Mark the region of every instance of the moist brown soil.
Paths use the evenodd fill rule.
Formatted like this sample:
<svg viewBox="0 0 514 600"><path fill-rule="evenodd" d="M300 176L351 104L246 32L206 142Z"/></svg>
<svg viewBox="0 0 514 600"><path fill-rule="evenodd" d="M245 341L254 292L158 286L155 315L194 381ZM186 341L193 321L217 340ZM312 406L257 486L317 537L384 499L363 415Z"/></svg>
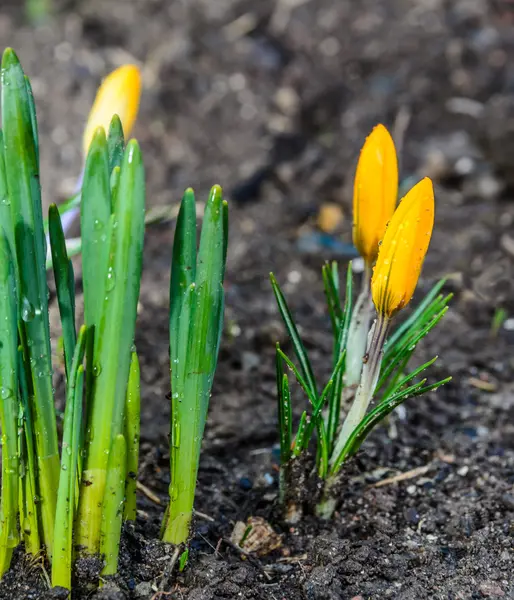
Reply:
<svg viewBox="0 0 514 600"><path fill-rule="evenodd" d="M40 121L42 176L46 204L67 195L80 168L80 138L85 116L101 76L125 60L143 64L145 93L135 134L142 144L147 168L149 206L175 207L184 187L193 185L203 200L211 184L222 183L230 203L231 225L226 291L226 323L198 478L197 511L189 561L182 574L172 567L172 549L157 542L169 479L167 441L169 410L167 303L173 221L148 228L137 344L141 361L143 401L140 481L157 497L139 494L136 526L127 526L123 536L119 575L98 592L92 587L100 566L92 560L77 564L75 599L216 599L333 600L514 598L513 566L514 500L514 296L513 275L514 237L514 10L510 2L499 0L305 0L211 1L123 0L55 1L55 15L37 26L26 23L20 0L2 0L0 7L0 46L13 45L32 79ZM374 432L344 474L340 505L333 521L323 522L308 514L298 525L285 525L277 508L277 442L273 352L277 338L288 347L267 279L271 269L282 284L303 332L316 372L325 377L330 367L331 336L320 276L322 262L335 257L343 267L351 255L351 185L356 156L366 134L377 121L387 124L402 140L402 182L406 185L427 174L437 181L436 225L417 298L439 277L448 276L447 289L456 295L442 325L418 349L417 360L439 354L431 379L453 374L453 382L434 393L406 404L406 414ZM18 551L11 570L0 584L0 599L63 598L62 591L49 590L43 560L26 561ZM251 516L265 518L282 538L282 546L265 556L244 556L229 540L235 523ZM335 237L318 235L317 214L328 202L340 205L344 219ZM495 334L490 325L500 308L511 318ZM295 415L301 413L303 398L295 395Z"/></svg>

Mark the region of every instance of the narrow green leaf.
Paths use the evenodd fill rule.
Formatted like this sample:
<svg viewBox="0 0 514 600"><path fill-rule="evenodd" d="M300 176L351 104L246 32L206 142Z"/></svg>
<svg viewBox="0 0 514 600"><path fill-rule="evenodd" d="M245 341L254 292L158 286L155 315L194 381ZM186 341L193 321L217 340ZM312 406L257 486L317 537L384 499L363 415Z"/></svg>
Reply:
<svg viewBox="0 0 514 600"><path fill-rule="evenodd" d="M8 192L5 165L5 156L3 136L2 130L0 128L0 231L6 238L11 254L15 253L14 234L14 230L11 212L11 203ZM18 278L16 271L16 263L13 259L14 264L16 281Z"/></svg>
<svg viewBox="0 0 514 600"><path fill-rule="evenodd" d="M334 337L336 338L338 335L340 327L340 323L343 319L343 309L341 305L341 301L339 295L339 278L337 264L334 260L333 264L326 263L322 268L322 275L329 314L331 320Z"/></svg>
<svg viewBox="0 0 514 600"><path fill-rule="evenodd" d="M334 378L334 384L331 390L328 401L327 434L327 442L330 456L333 449L339 424L341 411L341 397L344 386L343 379L346 366L346 358L345 362L337 373ZM345 302L342 317L339 322L338 336L334 347L333 360L334 367L336 366L342 353L346 352L353 305L352 299L353 289L352 263L350 262L347 269L346 280ZM332 270L334 273L335 267L333 262ZM333 276L333 282L339 279ZM339 298L339 290L337 294Z"/></svg>
<svg viewBox="0 0 514 600"><path fill-rule="evenodd" d="M314 374L305 348L302 341L295 323L284 296L277 281L272 273L270 273L270 280L280 313L292 342L295 353L299 362L303 378L307 383L311 392L312 396L317 397L318 394Z"/></svg>
<svg viewBox="0 0 514 600"><path fill-rule="evenodd" d="M407 385L411 383L414 378L429 367L436 362L438 356L435 357L416 368L416 369L397 381L393 387L385 393L381 399L379 404L386 403L390 397L399 393L404 389L405 389Z"/></svg>
<svg viewBox="0 0 514 600"><path fill-rule="evenodd" d="M101 575L114 575L117 571L123 512L124 508L125 479L126 475L126 442L124 437L121 433L114 440L109 462L105 487L104 508L102 519L102 528L100 550L105 562Z"/></svg>
<svg viewBox="0 0 514 600"><path fill-rule="evenodd" d="M76 342L74 287L70 287L70 283L74 281L72 262L68 259L64 234L58 210L55 204L52 204L49 209L49 230L52 259L61 322L63 334L66 372L69 376Z"/></svg>
<svg viewBox="0 0 514 600"><path fill-rule="evenodd" d="M84 357L86 337L86 327L82 326L79 332L68 376L62 445L61 469L57 499L57 509L54 534L55 544L54 556L52 562L52 587L61 586L71 591L72 556L73 542L73 527L76 504L75 497L77 489L77 465L79 450L79 438L75 422L80 421L80 415L82 411L83 361Z"/></svg>
<svg viewBox="0 0 514 600"><path fill-rule="evenodd" d="M43 539L51 557L53 542L53 536L59 469L59 457L52 383L52 372L48 309L48 291L46 277L46 243L43 225L39 174L38 155L32 120L33 104L29 97L25 76L14 51L8 47L3 54L1 71L2 89L1 95L3 140L5 159L5 173L13 223L19 294L20 332L26 364L30 364L29 396L33 398L35 435L38 458L38 485L42 499L41 514Z"/></svg>
<svg viewBox="0 0 514 600"><path fill-rule="evenodd" d="M364 440L376 425L398 406L419 389L423 384L425 380L411 386L402 392L392 397L386 402L380 404L367 414L353 431L338 457L334 460L331 470L331 474L336 474L345 460L356 452Z"/></svg>
<svg viewBox="0 0 514 600"><path fill-rule="evenodd" d="M223 280L225 275L225 269L227 258L228 245L229 223L228 203L224 200L222 204L223 218L223 263L224 267L223 272Z"/></svg>
<svg viewBox="0 0 514 600"><path fill-rule="evenodd" d="M437 389L451 380L451 376L433 384L425 385L426 379L425 379L399 391L382 402L366 415L353 432L343 450L337 460L332 467L331 473L335 475L346 459L355 454L371 431L390 413L409 398L416 397Z"/></svg>
<svg viewBox="0 0 514 600"><path fill-rule="evenodd" d="M36 113L35 104L32 87L29 78L25 75L25 81L27 92L29 106L32 131L34 141L34 145L36 154L36 160L39 164L39 141L37 121Z"/></svg>
<svg viewBox="0 0 514 600"><path fill-rule="evenodd" d="M189 291L190 286L195 282L196 274L196 219L195 198L193 190L189 187L184 194L177 219L173 248L170 287L170 318L169 325L172 373L179 362L179 340L184 338L179 338L180 318L185 296ZM188 334L185 331L186 339ZM189 329L189 320L187 324Z"/></svg>
<svg viewBox="0 0 514 600"><path fill-rule="evenodd" d="M446 305L440 312L433 316L431 320L423 326L420 330L414 331L410 334L406 334L402 345L397 345L395 355L389 357L389 363L384 366L384 358L382 362L382 368L379 380L375 389L376 391L380 390L385 383L398 366L403 363L404 359L412 354L418 342L426 336L439 322L447 312L448 308Z"/></svg>
<svg viewBox="0 0 514 600"><path fill-rule="evenodd" d="M18 422L18 451L20 463L20 523L26 552L35 557L40 551L41 545L38 518L39 513L38 508L39 498L36 485L36 462L37 458L34 446L34 431L29 404L28 387L27 381L31 380L30 368L26 363L21 345L18 349L18 368L21 400L19 405Z"/></svg>
<svg viewBox="0 0 514 600"><path fill-rule="evenodd" d="M306 394L312 406L316 407L318 403L318 398L312 394L312 392L309 386L300 373L295 365L287 355L278 347L277 351L282 358L284 360L295 376L295 378Z"/></svg>
<svg viewBox="0 0 514 600"><path fill-rule="evenodd" d="M2 472L0 518L0 578L6 572L10 565L13 550L19 542L17 523L19 507L18 411L18 389L17 310L16 287L14 263L6 236L0 234L0 394L0 417L2 437Z"/></svg>
<svg viewBox="0 0 514 600"><path fill-rule="evenodd" d="M107 138L109 162L109 173L112 173L115 167L121 167L125 145L124 134L122 125L119 115L114 114L110 124Z"/></svg>
<svg viewBox="0 0 514 600"><path fill-rule="evenodd" d="M303 449L303 440L305 436L305 431L307 424L308 419L306 410L301 415L300 419L295 440L292 451L294 457L298 457L302 453Z"/></svg>
<svg viewBox="0 0 514 600"><path fill-rule="evenodd" d="M306 448L310 440L315 426L319 428L319 422L322 421L321 413L325 406L327 400L330 396L331 391L337 378L341 374L345 361L346 354L344 350L339 358L338 362L334 368L328 382L327 383L315 406L311 416L311 421L306 430L306 437L304 443ZM328 441L328 437L326 437L326 441ZM327 436L325 429L325 436Z"/></svg>
<svg viewBox="0 0 514 600"><path fill-rule="evenodd" d="M140 424L140 374L139 363L136 351L132 352L126 398L124 434L127 445L127 474L125 490L125 520L135 521L136 517L136 490L139 456Z"/></svg>
<svg viewBox="0 0 514 600"><path fill-rule="evenodd" d="M424 297L423 301L419 304L415 310L392 334L387 341L384 350L386 351L391 348L393 348L405 333L410 331L412 327L416 324L425 312L436 299L446 282L446 278L443 278L434 285L428 294Z"/></svg>
<svg viewBox="0 0 514 600"><path fill-rule="evenodd" d="M282 359L278 351L279 346L277 343L276 362L276 373L277 389L278 411L281 458L281 465L287 464L291 457L292 429L292 416L291 401L288 377L283 371L283 366Z"/></svg>
<svg viewBox="0 0 514 600"><path fill-rule="evenodd" d="M319 477L323 479L327 476L329 460L328 449L328 443L327 434L325 426L323 419L318 419L317 424L318 443L317 450L318 448L317 457L317 465Z"/></svg>
<svg viewBox="0 0 514 600"><path fill-rule="evenodd" d="M83 254L82 261L82 272L84 292L84 319L87 326L93 329L98 329L103 302L110 247L110 236L109 225L111 213L111 202L109 160L107 142L104 131L99 128L95 133L89 151L86 163L82 189L81 212L81 223Z"/></svg>

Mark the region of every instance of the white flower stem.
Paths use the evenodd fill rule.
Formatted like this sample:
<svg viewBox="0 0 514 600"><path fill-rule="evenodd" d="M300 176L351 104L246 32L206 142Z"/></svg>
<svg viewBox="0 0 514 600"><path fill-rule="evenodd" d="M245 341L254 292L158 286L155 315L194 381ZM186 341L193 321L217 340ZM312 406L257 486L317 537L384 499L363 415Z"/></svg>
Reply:
<svg viewBox="0 0 514 600"><path fill-rule="evenodd" d="M370 290L371 268L367 262L363 276L361 290L353 310L348 335L345 372L344 381L346 387L356 386L359 382L364 362L372 312L373 310L373 304Z"/></svg>
<svg viewBox="0 0 514 600"><path fill-rule="evenodd" d="M383 348L386 338L390 320L384 315L379 314L373 325L369 335L370 339L358 389L354 400L338 437L330 460L331 464L335 463L345 446L353 431L364 417L366 413L374 392L379 377Z"/></svg>

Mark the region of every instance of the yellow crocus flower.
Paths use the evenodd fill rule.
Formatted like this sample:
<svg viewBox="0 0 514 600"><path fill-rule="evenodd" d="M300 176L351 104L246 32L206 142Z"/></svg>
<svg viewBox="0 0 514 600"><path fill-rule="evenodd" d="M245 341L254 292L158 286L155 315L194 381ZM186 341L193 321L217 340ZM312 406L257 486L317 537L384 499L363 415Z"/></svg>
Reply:
<svg viewBox="0 0 514 600"><path fill-rule="evenodd" d="M416 286L431 237L434 219L434 194L432 182L429 178L424 178L409 191L397 208L385 232L373 273L371 285L372 297L378 314L388 319L405 306L411 299Z"/></svg>
<svg viewBox="0 0 514 600"><path fill-rule="evenodd" d="M354 183L353 208L353 241L357 249L366 262L368 267L372 266L378 255L379 242L383 237L387 223L393 215L396 205L398 193L398 167L396 151L392 137L384 126L379 123L367 138L361 151L356 171Z"/></svg>
<svg viewBox="0 0 514 600"><path fill-rule="evenodd" d="M139 68L134 65L124 65L115 70L106 77L99 88L87 122L83 138L83 152L86 157L95 132L98 127L103 127L107 133L113 115L117 114L120 118L126 140L129 136L137 116L141 92L141 76Z"/></svg>

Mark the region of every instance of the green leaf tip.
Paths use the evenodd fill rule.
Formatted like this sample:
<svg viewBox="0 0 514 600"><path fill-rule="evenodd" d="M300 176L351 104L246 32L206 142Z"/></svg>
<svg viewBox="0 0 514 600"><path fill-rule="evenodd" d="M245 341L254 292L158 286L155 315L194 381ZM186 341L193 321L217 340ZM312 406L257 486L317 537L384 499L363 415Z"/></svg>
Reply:
<svg viewBox="0 0 514 600"><path fill-rule="evenodd" d="M11 47L7 47L3 53L1 67L2 69L6 69L11 67L20 65L20 62L15 52Z"/></svg>
<svg viewBox="0 0 514 600"><path fill-rule="evenodd" d="M102 146L106 144L106 134L105 130L102 126L98 126L94 132L92 142L91 142L89 151L90 153L94 148L95 150L98 146Z"/></svg>
<svg viewBox="0 0 514 600"><path fill-rule="evenodd" d="M126 148L126 155L128 164L138 163L142 163L142 155L139 144L137 140L133 138L127 143Z"/></svg>
<svg viewBox="0 0 514 600"><path fill-rule="evenodd" d="M109 127L109 133L112 134L119 135L123 136L123 128L121 120L118 114L116 113L115 113L112 118Z"/></svg>
<svg viewBox="0 0 514 600"><path fill-rule="evenodd" d="M221 203L222 201L222 189L220 185L213 185L211 189L209 197L209 202L213 202L211 203L217 202Z"/></svg>

